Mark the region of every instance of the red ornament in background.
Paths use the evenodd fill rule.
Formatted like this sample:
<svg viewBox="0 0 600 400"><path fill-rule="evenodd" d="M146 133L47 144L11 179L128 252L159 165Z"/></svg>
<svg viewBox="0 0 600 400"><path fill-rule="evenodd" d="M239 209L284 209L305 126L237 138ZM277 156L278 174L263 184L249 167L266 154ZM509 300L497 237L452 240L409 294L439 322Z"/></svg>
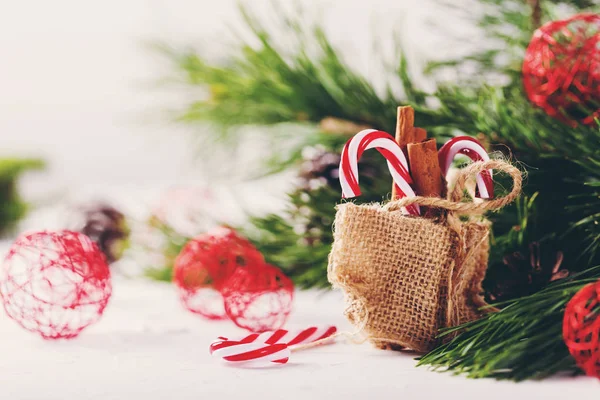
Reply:
<svg viewBox="0 0 600 400"><path fill-rule="evenodd" d="M261 332L279 329L284 325L291 311L294 291L293 282L283 274L281 270L265 263L262 267L253 269L238 269L228 280L222 289L226 312L229 317L236 325L254 332Z"/></svg>
<svg viewBox="0 0 600 400"><path fill-rule="evenodd" d="M0 271L0 292L7 314L24 328L38 333L45 339L74 338L85 328L99 319L102 315L112 293L110 272L105 257L94 242L83 234L70 231L40 232L20 236L11 247Z"/></svg>
<svg viewBox="0 0 600 400"><path fill-rule="evenodd" d="M178 290L182 303L187 309L210 319L221 319L226 318L222 295L220 291L224 283L238 268L253 269L265 263L264 259L259 251L247 240L238 236L234 230L222 227L212 232L198 236L187 243L175 260L173 278Z"/></svg>
<svg viewBox="0 0 600 400"><path fill-rule="evenodd" d="M600 282L600 281L588 285L581 289L568 303L564 313L563 326L563 338L571 354L575 358L577 365L588 375L600 378Z"/></svg>
<svg viewBox="0 0 600 400"><path fill-rule="evenodd" d="M595 118L600 116L600 16L593 14L580 14L565 20L550 22L536 30L526 51L522 71L525 90L531 102L544 109L547 114L573 126L579 122L585 124L593 124Z"/></svg>

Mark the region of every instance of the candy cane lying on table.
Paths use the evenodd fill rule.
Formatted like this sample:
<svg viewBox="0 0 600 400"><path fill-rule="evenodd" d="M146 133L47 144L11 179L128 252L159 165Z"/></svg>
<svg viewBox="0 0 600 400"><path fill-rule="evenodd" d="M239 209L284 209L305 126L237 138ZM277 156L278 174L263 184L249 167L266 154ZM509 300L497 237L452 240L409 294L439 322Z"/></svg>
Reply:
<svg viewBox="0 0 600 400"><path fill-rule="evenodd" d="M284 343L291 347L302 344L309 343L324 339L331 336L337 332L337 328L334 326L329 326L327 327L312 327L299 331L290 331L282 329L270 332L258 333L251 334L242 339L241 342L255 342L271 344Z"/></svg>
<svg viewBox="0 0 600 400"><path fill-rule="evenodd" d="M468 156L473 161L487 161L490 159L488 154L478 140L468 136L461 136L453 138L444 144L440 149L438 153L439 161L442 172L445 177L456 155L461 154ZM478 174L476 179L479 196L484 199L489 199L494 197L494 189L492 177L492 169L482 172Z"/></svg>
<svg viewBox="0 0 600 400"><path fill-rule="evenodd" d="M215 357L231 363L244 363L244 365L261 366L269 365L271 363L286 364L289 359L290 352L296 346L303 344L310 343L330 337L337 332L337 328L333 326L326 327L312 327L299 331L292 332L282 329L271 332L257 333L250 334L239 340L230 340L224 337L220 337L211 344L210 349L210 353Z"/></svg>
<svg viewBox="0 0 600 400"><path fill-rule="evenodd" d="M267 365L270 363L284 364L288 362L290 354L290 350L287 344L269 344L253 342L249 343L244 343L237 341L223 340L221 338L211 344L210 349L210 353L215 357L231 363L243 363L246 365Z"/></svg>
<svg viewBox="0 0 600 400"><path fill-rule="evenodd" d="M382 131L368 129L360 132L348 141L343 149L340 164L339 172L343 198L351 198L361 195L359 184L358 161L365 150L375 148L386 158L389 169L393 179L398 188L399 198L408 197L414 197L415 193L410 185L413 183L410 175L408 171L408 163L400 147L391 135ZM406 212L412 215L419 215L420 213L418 205L411 205L406 208Z"/></svg>

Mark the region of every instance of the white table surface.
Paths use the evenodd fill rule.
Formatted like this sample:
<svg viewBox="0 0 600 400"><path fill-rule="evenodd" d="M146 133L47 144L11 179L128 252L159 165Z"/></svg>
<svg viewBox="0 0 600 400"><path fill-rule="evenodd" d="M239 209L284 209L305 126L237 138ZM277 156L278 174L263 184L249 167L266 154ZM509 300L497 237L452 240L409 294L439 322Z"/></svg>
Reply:
<svg viewBox="0 0 600 400"><path fill-rule="evenodd" d="M186 311L179 303L173 287L168 284L117 277L114 281L114 294L103 318L75 339L68 341L46 341L21 329L2 312L0 320L0 398L9 400L134 399L292 399L386 399L440 398L481 399L539 398L543 399L590 398L600 392L600 386L594 378L556 378L540 382L513 383L490 380L473 380L416 368L412 355L374 349L368 344L359 345L340 343L295 353L287 365L262 370L237 368L223 365L208 355L208 344L220 334L235 337L244 333L230 322L207 321ZM297 291L294 311L288 324L290 328L301 328L317 324L336 324L342 331L351 329L342 315L343 301L338 292Z"/></svg>

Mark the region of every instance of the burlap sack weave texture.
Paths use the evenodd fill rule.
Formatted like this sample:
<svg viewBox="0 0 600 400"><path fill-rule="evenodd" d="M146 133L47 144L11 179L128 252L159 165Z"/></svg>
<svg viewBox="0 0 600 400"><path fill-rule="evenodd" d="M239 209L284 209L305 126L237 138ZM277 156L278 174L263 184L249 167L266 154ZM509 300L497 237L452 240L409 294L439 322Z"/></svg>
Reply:
<svg viewBox="0 0 600 400"><path fill-rule="evenodd" d="M448 306L445 323L447 327L456 326L480 318L486 313L497 310L488 306L483 297L483 290L482 283L486 273L488 263L490 246L489 237L491 224L486 219L478 223L464 223L462 227L465 252L459 260L455 267L450 284Z"/></svg>
<svg viewBox="0 0 600 400"><path fill-rule="evenodd" d="M406 348L421 352L431 350L438 342L439 328L457 325L480 317L485 303L481 295L481 285L487 266L489 247L489 223L485 220L461 222L457 214L480 214L491 206L497 208L511 201L520 192L520 174L514 167L500 161L474 164L464 171L465 176L490 167L508 170L515 182L513 191L504 198L487 202L487 206L477 205L465 206L466 203L440 199L414 198L411 202L450 209L448 215L440 221L402 215L399 208L412 200L402 199L391 206L345 204L338 206L334 227L334 242L330 256L328 276L333 286L344 290L347 304L346 316L366 334L369 340L379 347L396 349ZM459 179L453 196L463 195L461 186L466 181Z"/></svg>

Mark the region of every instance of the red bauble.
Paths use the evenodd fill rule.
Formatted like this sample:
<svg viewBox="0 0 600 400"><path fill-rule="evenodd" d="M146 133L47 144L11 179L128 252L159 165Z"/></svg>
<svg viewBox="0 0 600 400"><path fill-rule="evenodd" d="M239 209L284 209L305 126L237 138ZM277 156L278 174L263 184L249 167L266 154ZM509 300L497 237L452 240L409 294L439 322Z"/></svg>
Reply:
<svg viewBox="0 0 600 400"><path fill-rule="evenodd" d="M547 114L573 126L580 122L584 124L594 124L594 118L600 116L600 16L593 14L580 14L565 20L550 22L536 30L526 51L522 70L524 87L530 101L545 110Z"/></svg>
<svg viewBox="0 0 600 400"><path fill-rule="evenodd" d="M182 250L175 261L173 278L178 290L182 302L187 309L210 319L222 319L226 317L222 296L220 292L224 282L240 267L251 269L264 264L264 259L259 251L247 240L238 236L235 231L228 228L220 228L212 232L201 235L189 241Z"/></svg>
<svg viewBox="0 0 600 400"><path fill-rule="evenodd" d="M273 266L266 264L259 268L253 269L238 269L227 281L222 289L226 312L229 317L236 325L254 332L261 332L279 329L284 325L291 311L294 291L293 282L283 274L281 270Z"/></svg>
<svg viewBox="0 0 600 400"><path fill-rule="evenodd" d="M575 359L577 364L587 375L596 377L600 379L600 281L588 285L581 289L568 303L564 313L563 326L563 338L571 354Z"/></svg>
<svg viewBox="0 0 600 400"><path fill-rule="evenodd" d="M24 328L38 333L45 339L72 338L76 336L85 328L99 319L108 303L112 290L110 273L105 257L94 242L83 234L70 231L40 232L20 236L11 247L0 271L0 292L7 314Z"/></svg>

